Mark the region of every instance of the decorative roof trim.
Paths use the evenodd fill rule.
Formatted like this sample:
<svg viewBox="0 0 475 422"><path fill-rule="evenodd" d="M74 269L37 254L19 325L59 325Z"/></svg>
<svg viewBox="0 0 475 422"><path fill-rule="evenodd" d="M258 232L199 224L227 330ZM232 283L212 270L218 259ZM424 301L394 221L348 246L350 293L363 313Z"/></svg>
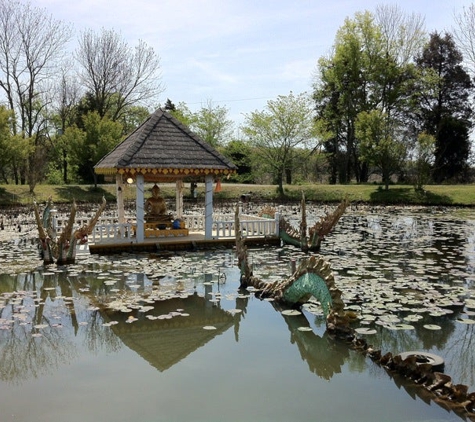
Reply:
<svg viewBox="0 0 475 422"><path fill-rule="evenodd" d="M237 172L233 169L224 169L202 168L196 169L160 168L96 168L95 170L97 174L111 175L116 174L129 175L133 176L138 174L147 175L158 175L172 177L201 176L205 176L210 174L215 175L227 175Z"/></svg>

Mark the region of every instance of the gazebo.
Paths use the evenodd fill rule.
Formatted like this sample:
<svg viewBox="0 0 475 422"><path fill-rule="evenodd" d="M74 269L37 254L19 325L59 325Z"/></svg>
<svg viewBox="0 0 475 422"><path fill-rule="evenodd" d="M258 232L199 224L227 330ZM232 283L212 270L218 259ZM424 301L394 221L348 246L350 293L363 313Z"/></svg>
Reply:
<svg viewBox="0 0 475 422"><path fill-rule="evenodd" d="M183 213L183 195L184 181L196 182L205 180L205 239L212 239L213 209L213 183L221 178L236 172L236 166L229 160L201 139L188 128L170 114L160 109L152 114L133 132L95 165L95 173L115 177L119 225L125 223L125 216L123 194L124 184L132 182L136 184L136 242L143 242L145 235L144 189L145 183L176 183L176 218L181 218Z"/></svg>

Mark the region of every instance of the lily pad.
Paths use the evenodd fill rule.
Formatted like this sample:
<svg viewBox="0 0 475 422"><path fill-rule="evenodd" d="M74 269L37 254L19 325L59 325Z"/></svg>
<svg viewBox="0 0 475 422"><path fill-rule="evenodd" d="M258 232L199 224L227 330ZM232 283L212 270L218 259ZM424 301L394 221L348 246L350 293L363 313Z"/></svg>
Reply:
<svg viewBox="0 0 475 422"><path fill-rule="evenodd" d="M456 321L460 323L467 324L475 324L475 320L467 319L457 318Z"/></svg>
<svg viewBox="0 0 475 422"><path fill-rule="evenodd" d="M355 331L356 333L364 335L372 335L377 333L377 330L371 328L365 327L358 327L360 328L356 328Z"/></svg>
<svg viewBox="0 0 475 422"><path fill-rule="evenodd" d="M298 331L306 332L313 331L311 327L303 326L299 327L298 326Z"/></svg>
<svg viewBox="0 0 475 422"><path fill-rule="evenodd" d="M415 327L413 325L407 324L390 324L385 327L391 330L413 330Z"/></svg>
<svg viewBox="0 0 475 422"><path fill-rule="evenodd" d="M434 324L427 324L423 325L423 327L429 330L440 330L441 328L441 326Z"/></svg>
<svg viewBox="0 0 475 422"><path fill-rule="evenodd" d="M291 310L284 310L280 313L282 313L282 315L290 316L294 316L301 315L301 312L297 310L293 310L289 309Z"/></svg>

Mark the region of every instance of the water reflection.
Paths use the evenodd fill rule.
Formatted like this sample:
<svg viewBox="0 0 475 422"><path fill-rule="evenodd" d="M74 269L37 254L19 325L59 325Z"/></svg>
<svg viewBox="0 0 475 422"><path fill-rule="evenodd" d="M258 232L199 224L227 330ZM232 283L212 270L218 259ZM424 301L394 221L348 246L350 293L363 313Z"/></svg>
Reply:
<svg viewBox="0 0 475 422"><path fill-rule="evenodd" d="M131 353L154 368L154 372L164 376L171 372L175 374L204 351L212 351L218 345L230 352L245 342L249 332L260 329L258 336L280 341L286 361L293 371L300 371L295 361L302 362L314 381L307 380L309 388L319 379L337 384L340 377L347 378L353 373L370 377L374 383L384 371L368 359L327 335L321 313L305 311L299 316L280 315L281 309L273 302L259 302L251 292L238 292L239 276L232 250L206 253L158 255L82 256L74 266L24 269L22 273L13 274L13 266L6 266L8 274L0 274L0 380L9 385L27 384L33 380L57 373L63 368L83 358L85 351L91 355ZM323 245L323 254L330 260L348 307L352 307L357 315L353 327L368 327L377 331L366 339L377 348L394 353L410 350L425 350L444 356L447 371L457 383L467 384L472 392L475 387L475 368L474 325L459 323L459 319L474 319L475 309L455 303L473 296L475 246L474 223L431 214L398 212L393 214L347 214ZM304 255L290 247L252 250L250 258L255 276L271 280L285 278L290 272L290 260L298 260ZM394 381L412 397L428 398L408 383L396 377ZM380 321L389 316L398 318L399 323L411 324L414 329L393 329ZM262 351L245 349L239 357L229 355L230 363L250 359ZM9 247L1 249L0 255L19 262L16 251ZM34 255L33 246L24 241L27 257ZM276 372L270 359L263 371ZM220 381L223 374L213 374L210 383ZM248 379L247 384L261 382L257 375ZM435 305L451 313L435 313ZM451 296L451 303L446 305L441 302ZM439 330L426 329L438 324Z"/></svg>
<svg viewBox="0 0 475 422"><path fill-rule="evenodd" d="M8 382L17 382L56 370L78 356L75 339L80 339L89 351L95 353L101 350L116 352L124 345L133 350L160 371L164 371L233 326L237 342L238 341L240 320L245 313L249 295L235 295L235 309L226 312L215 297L220 294L221 283L210 283L211 274L206 274L201 282L196 280L178 281L168 276L161 277L161 283L154 283L143 274L127 274L118 276L112 286L106 284L88 271L79 274L60 271L22 274L17 277L3 275L1 279L0 326L0 380ZM108 304L118 298L135 297L135 308L122 312L108 308ZM157 302L147 299L152 292L161 292ZM214 328L205 331L206 326Z"/></svg>
<svg viewBox="0 0 475 422"><path fill-rule="evenodd" d="M330 380L335 374L341 373L341 369L344 364L350 357L350 350L347 345L342 342L335 341L324 329L320 336L313 330L309 321L304 314L288 316L283 314L282 316L285 321L290 332L290 342L297 345L301 357L308 365L309 371L326 380ZM274 308L281 313L284 309L273 302ZM320 318L320 325L324 325L323 319Z"/></svg>
<svg viewBox="0 0 475 422"><path fill-rule="evenodd" d="M239 316L235 317L218 306L195 293L185 298L168 299L145 314L137 315L138 320L127 324L127 320L132 316L121 313L105 312L105 320L112 320L119 323L111 326L113 333L128 347L133 350L159 371L165 371L195 351L238 323ZM159 317L167 316L163 319L151 319L146 317ZM202 328L212 325L213 329L206 330Z"/></svg>

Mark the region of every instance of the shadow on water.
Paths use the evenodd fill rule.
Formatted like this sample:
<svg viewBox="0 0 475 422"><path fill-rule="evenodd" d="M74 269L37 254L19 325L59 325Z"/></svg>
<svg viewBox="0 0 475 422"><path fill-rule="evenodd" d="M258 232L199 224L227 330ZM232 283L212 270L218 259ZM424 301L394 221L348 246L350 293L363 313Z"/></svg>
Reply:
<svg viewBox="0 0 475 422"><path fill-rule="evenodd" d="M425 190L420 192L414 192L414 188L410 187L400 188L390 188L387 190L379 188L370 195L371 200L375 203L401 205L414 203L414 198L416 198L419 202L427 205L436 204L450 205L452 202L451 198L445 195L439 195L434 193L429 190Z"/></svg>

